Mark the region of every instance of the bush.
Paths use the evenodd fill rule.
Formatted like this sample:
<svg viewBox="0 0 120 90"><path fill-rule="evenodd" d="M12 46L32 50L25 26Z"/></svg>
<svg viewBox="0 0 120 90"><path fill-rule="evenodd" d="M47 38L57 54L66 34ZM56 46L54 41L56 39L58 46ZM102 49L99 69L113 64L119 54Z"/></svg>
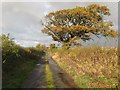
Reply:
<svg viewBox="0 0 120 90"><path fill-rule="evenodd" d="M1 44L2 50L2 62L3 66L2 64L3 68L3 72L7 72L6 73L11 70L15 68L13 67L15 67L21 63L26 62L20 59L25 58L27 59L25 60L30 59L38 59L43 52L41 49L33 48L35 47L28 48L24 48L16 44L15 45L14 39L9 37L9 35L4 35L4 34L1 36L0 37L2 41L2 46Z"/></svg>
<svg viewBox="0 0 120 90"><path fill-rule="evenodd" d="M9 37L9 35L4 35L4 34L0 36L0 38L2 41L2 43L0 43L0 47L2 47L0 49L2 49L2 75L3 75L2 79L3 83L2 81L2 86L3 88L20 87L22 83L28 74L34 67L37 61L41 59L42 54L44 54L42 49L40 48L31 47L27 48L22 47L18 45L14 42L14 39Z"/></svg>

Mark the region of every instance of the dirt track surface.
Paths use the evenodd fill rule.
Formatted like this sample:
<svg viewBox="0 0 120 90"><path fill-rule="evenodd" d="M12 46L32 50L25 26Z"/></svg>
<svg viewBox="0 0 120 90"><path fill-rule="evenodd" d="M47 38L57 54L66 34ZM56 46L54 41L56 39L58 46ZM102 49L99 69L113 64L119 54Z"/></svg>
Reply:
<svg viewBox="0 0 120 90"><path fill-rule="evenodd" d="M46 75L46 71L45 66L46 68L46 63L45 58L46 54L45 53L42 57L41 61L40 59L39 61L36 65L35 69L30 73L28 77L24 82L22 86L22 88L47 88ZM72 78L59 67L49 55L47 55L48 57L48 61L47 63L49 64L51 71L53 75L53 80L55 84L55 88L77 88L77 87L74 82Z"/></svg>

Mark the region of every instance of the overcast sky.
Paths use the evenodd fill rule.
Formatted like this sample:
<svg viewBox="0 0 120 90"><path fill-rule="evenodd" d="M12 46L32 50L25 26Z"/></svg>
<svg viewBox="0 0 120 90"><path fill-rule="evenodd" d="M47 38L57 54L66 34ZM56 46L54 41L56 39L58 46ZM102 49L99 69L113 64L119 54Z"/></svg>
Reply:
<svg viewBox="0 0 120 90"><path fill-rule="evenodd" d="M69 8L73 8L77 6L86 6L93 3L73 2L63 2L65 3L59 2L25 2L27 3L23 2L6 2L2 3L2 19L0 19L0 31L1 29L3 34L4 33L5 34L10 33L11 37L14 37L17 43L23 46L34 46L38 43L40 43L48 45L51 43L57 43L51 40L53 39L47 35L42 33L41 30L43 27L40 23L40 21L46 14L50 12L59 10ZM103 3L98 2L100 3L95 3L98 4L108 6L110 8L111 16L106 19L113 21L115 30L118 30L118 6L117 2L115 3L111 2ZM115 45L115 40L111 40L108 44ZM104 43L103 38L101 39L96 39L96 41L99 40L101 41L98 43Z"/></svg>

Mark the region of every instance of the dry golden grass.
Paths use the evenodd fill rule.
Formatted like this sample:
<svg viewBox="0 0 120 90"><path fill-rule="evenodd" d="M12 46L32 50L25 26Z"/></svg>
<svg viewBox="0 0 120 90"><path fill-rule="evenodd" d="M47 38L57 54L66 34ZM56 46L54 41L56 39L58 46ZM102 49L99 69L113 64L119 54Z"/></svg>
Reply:
<svg viewBox="0 0 120 90"><path fill-rule="evenodd" d="M53 50L51 53L52 57L61 67L63 69L72 76L75 81L79 87L88 88L86 87L99 88L107 88L116 87L118 84L118 67L119 69L118 60L118 48L112 47L107 48L103 47L97 47L93 46L95 47L85 47L75 48L71 48L67 50L61 49L63 48Z"/></svg>

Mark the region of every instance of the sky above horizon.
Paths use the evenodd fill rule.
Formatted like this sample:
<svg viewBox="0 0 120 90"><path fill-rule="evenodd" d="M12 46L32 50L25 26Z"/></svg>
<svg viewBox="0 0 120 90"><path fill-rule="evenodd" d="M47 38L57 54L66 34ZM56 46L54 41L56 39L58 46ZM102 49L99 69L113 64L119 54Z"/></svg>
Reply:
<svg viewBox="0 0 120 90"><path fill-rule="evenodd" d="M51 43L56 43L57 45L57 42L53 41L51 37L47 35L42 33L41 31L43 27L40 23L40 21L46 14L50 12L59 10L69 8L73 8L77 6L86 6L90 4L93 4L93 1L92 3L88 2L79 2L81 3L75 2L40 2L3 2L1 7L0 8L2 8L2 19L0 19L0 30L2 30L2 33L5 34L10 33L10 36L14 38L16 43L21 45L22 46L28 47L30 46L34 46L39 43L44 44L48 46ZM102 3L98 2L100 3L95 3L98 4L108 6L110 10L111 14L112 15L106 18L110 20L114 23L114 25L113 29L114 27L117 31L118 29L118 5L117 1L116 3L110 2ZM98 43L99 40L99 44L103 44L105 43L104 38L100 38L102 39L95 39L96 42L94 43ZM110 39L109 43L106 44L113 46L116 45L116 40ZM91 40L90 43L93 43Z"/></svg>

